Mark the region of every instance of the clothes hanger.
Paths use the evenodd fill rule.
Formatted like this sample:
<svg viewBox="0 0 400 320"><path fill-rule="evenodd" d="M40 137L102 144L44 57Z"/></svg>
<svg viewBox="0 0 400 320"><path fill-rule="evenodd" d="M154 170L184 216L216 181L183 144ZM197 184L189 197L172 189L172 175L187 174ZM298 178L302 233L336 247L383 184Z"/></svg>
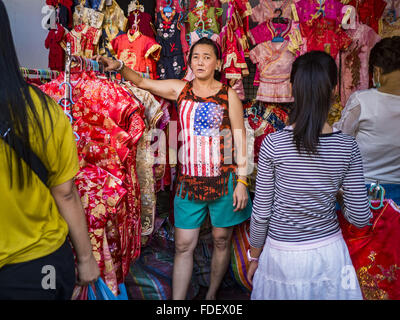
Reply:
<svg viewBox="0 0 400 320"><path fill-rule="evenodd" d="M289 23L288 19L282 17L283 12L281 8L278 8L274 10L274 13L279 13L278 16L273 18L272 21L274 23L287 24Z"/></svg>
<svg viewBox="0 0 400 320"><path fill-rule="evenodd" d="M370 208L373 209L377 210L383 207L384 206L384 202L385 190L380 184L378 180L376 183L372 183L369 189L368 195L369 194L371 198L371 200L376 199L380 200L379 205L376 207L374 207L370 200Z"/></svg>
<svg viewBox="0 0 400 320"><path fill-rule="evenodd" d="M284 42L284 38L281 36L283 31L281 28L276 28L276 31L280 32L276 35L274 37L271 41L274 42Z"/></svg>
<svg viewBox="0 0 400 320"><path fill-rule="evenodd" d="M173 1L174 0L168 0L166 1L167 5L163 8L164 15L166 13L172 13L173 11L172 6L171 8Z"/></svg>

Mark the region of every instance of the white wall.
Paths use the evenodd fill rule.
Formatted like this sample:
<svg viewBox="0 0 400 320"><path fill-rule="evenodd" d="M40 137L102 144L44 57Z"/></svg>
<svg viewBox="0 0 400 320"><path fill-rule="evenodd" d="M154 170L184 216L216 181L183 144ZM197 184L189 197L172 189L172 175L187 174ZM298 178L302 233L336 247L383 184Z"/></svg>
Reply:
<svg viewBox="0 0 400 320"><path fill-rule="evenodd" d="M20 65L24 67L38 69L44 69L48 68L48 50L43 46L48 33L48 30L42 28L42 20L45 16L41 12L43 6L46 5L45 0L3 0L9 16L13 37Z"/></svg>

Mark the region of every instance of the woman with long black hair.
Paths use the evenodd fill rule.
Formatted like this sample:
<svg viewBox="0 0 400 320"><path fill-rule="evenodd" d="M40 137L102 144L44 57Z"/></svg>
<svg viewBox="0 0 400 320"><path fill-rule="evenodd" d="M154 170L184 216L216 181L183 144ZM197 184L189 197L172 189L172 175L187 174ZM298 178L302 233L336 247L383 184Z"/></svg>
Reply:
<svg viewBox="0 0 400 320"><path fill-rule="evenodd" d="M348 221L358 227L366 226L371 216L364 179L361 155L355 139L338 131L333 130L326 120L333 101L333 93L337 84L337 67L332 57L324 52L313 51L298 57L292 65L291 78L294 106L289 118L289 125L284 130L268 135L264 140L260 151L256 189L250 228L250 241L248 278L253 284L251 299L362 299L362 295L349 253L341 232L335 208L336 198L341 187L343 191L343 214Z"/></svg>
<svg viewBox="0 0 400 320"><path fill-rule="evenodd" d="M27 84L21 75L12 37L9 19L3 1L0 0L0 90L0 204L0 299L70 299L76 280L74 256L67 237L69 235L77 257L78 284L85 285L96 280L100 274L97 263L93 255L84 212L73 178L79 169L76 145L71 125L63 110L52 100L36 88Z"/></svg>

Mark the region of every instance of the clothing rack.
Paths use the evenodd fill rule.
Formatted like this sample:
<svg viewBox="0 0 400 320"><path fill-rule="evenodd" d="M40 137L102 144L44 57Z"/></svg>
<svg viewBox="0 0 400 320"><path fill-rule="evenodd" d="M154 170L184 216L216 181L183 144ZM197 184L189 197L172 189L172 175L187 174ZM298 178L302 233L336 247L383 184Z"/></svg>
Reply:
<svg viewBox="0 0 400 320"><path fill-rule="evenodd" d="M47 69L29 69L24 67L20 67L20 70L24 78L24 79L28 79L31 76L38 77L41 79L47 79L51 80L56 78L59 76L60 72L58 71Z"/></svg>

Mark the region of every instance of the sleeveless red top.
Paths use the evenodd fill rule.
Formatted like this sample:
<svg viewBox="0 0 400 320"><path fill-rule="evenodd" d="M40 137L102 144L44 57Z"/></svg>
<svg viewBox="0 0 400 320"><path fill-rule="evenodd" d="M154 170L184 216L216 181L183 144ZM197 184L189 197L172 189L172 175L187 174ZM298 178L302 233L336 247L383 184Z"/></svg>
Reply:
<svg viewBox="0 0 400 320"><path fill-rule="evenodd" d="M177 100L179 121L181 130L178 139L181 143L178 154L179 170L178 174L177 195L183 198L188 194L188 200L213 200L227 194L230 172L235 173L236 165L234 161L234 148L233 139L229 117L228 94L228 86L224 84L217 94L205 98L197 96L193 93L193 86L192 81L187 83Z"/></svg>

